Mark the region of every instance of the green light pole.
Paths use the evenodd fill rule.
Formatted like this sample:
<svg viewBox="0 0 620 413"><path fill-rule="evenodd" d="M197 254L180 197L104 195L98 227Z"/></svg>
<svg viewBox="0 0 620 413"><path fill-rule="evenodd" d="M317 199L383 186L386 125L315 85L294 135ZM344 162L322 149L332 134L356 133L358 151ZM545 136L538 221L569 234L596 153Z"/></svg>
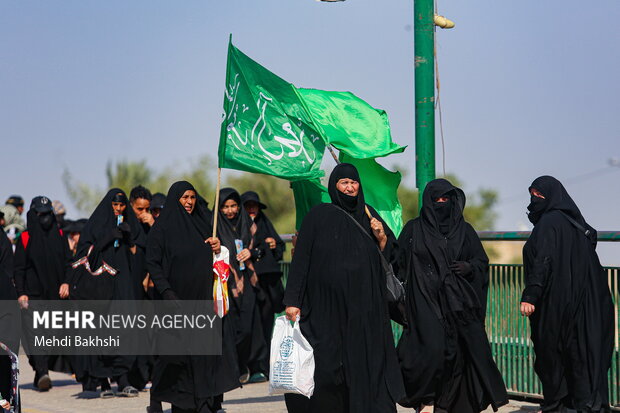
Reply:
<svg viewBox="0 0 620 413"><path fill-rule="evenodd" d="M434 7L433 0L414 0L414 43L415 65L414 73L415 97L415 139L416 161L416 185L419 191L419 209L422 205L422 194L427 183L435 178L435 104L434 85L435 81L434 64L434 38L435 34L434 19Z"/></svg>

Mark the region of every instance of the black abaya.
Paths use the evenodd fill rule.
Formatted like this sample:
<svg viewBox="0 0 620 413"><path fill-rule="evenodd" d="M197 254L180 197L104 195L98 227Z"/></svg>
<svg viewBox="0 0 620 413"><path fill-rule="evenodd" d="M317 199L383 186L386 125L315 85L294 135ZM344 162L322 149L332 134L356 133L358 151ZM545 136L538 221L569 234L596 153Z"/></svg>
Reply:
<svg viewBox="0 0 620 413"><path fill-rule="evenodd" d="M282 259L285 245L268 217L263 210L266 206L260 202L258 194L251 192L246 192L240 197L244 205L248 196L261 207L253 221L256 226L254 237L255 245L251 250L254 268L258 277L258 287L261 291L257 296L263 334L267 348L270 348L271 339L274 325L274 315L283 311L284 288L282 282L282 272L279 263ZM275 248L271 249L265 239L272 237L275 241Z"/></svg>
<svg viewBox="0 0 620 413"><path fill-rule="evenodd" d="M543 411L558 411L565 407L588 412L607 411L609 406L608 398L607 375L613 350L614 326L613 306L605 272L600 264L596 251L596 231L586 223L579 210L560 182L548 175L535 180L531 186L543 194L546 199L532 197L532 202L529 207L531 221L536 225L523 250L526 284L521 301L535 305L535 311L530 317L531 335L536 355L535 370L543 385ZM570 217L581 229L571 222ZM590 231L586 237L585 230Z"/></svg>
<svg viewBox="0 0 620 413"><path fill-rule="evenodd" d="M29 300L60 300L59 292L61 284L68 284L70 275L71 255L67 242L58 226L56 219L51 209L47 214L47 219L51 222L48 228L42 227L41 218L33 207L36 201L46 197L36 197L33 201L30 209L27 214L27 230L22 233L16 246L15 255L15 284L18 297L27 296ZM36 374L35 381L50 370L72 373L70 362L68 357L53 355L32 355L26 343L31 343L31 338L24 343L29 362ZM24 333L32 338L34 334L32 327L32 310L28 309L22 311Z"/></svg>
<svg viewBox="0 0 620 413"><path fill-rule="evenodd" d="M165 207L149 234L147 248L147 266L156 289L164 297L177 297L182 300L213 300L213 255L210 245L204 241L212 235L212 225L209 220L211 216L204 203L197 202L191 215L184 209L179 200L186 190L196 191L189 182L181 181L172 185L167 195ZM159 356L155 362L152 393L152 399L173 403L173 411L209 412L217 410L222 394L239 386L234 329L225 315L223 322L222 356Z"/></svg>
<svg viewBox="0 0 620 413"><path fill-rule="evenodd" d="M6 300L16 304L17 296L14 285L13 274L14 269L12 245L6 234L2 231L0 234L0 300ZM5 314L0 312L0 340L12 351L17 354L19 347L19 320L10 313ZM8 355L4 351L0 349L0 393L5 400L10 400L11 392L11 361ZM15 412L21 412L21 406L16 406ZM6 308L6 304L3 304L3 308Z"/></svg>
<svg viewBox="0 0 620 413"><path fill-rule="evenodd" d="M142 266L136 265L140 254L144 254L146 237L140 224L121 189L113 188L104 197L88 220L81 234L71 279L70 292L72 299L93 300L143 300L142 281L144 277ZM101 380L106 381L108 377L117 380L120 390L129 385L139 388L143 387L148 379L147 357L125 356L74 356L73 361L76 377L83 385L84 390L95 390ZM119 225L111 203L116 200L124 200L126 207L123 213L123 223ZM93 275L86 270L87 264L91 271L99 275ZM130 249L135 246L135 255Z"/></svg>
<svg viewBox="0 0 620 413"><path fill-rule="evenodd" d="M462 214L465 203L465 194L442 178L428 183L423 195L423 204L420 217L407 223L400 236L400 275L406 282L406 312L409 325L404 331L398 345L398 352L407 394L400 404L409 408L434 404L437 408L456 413L481 412L491 405L494 410L508 401L502 378L493 360L484 327L484 313L488 280L488 259L475 231L463 218ZM456 260L470 270L458 276L451 267ZM434 202L441 197L449 198L446 203Z"/></svg>
<svg viewBox="0 0 620 413"><path fill-rule="evenodd" d="M340 178L349 178L359 182L358 172L351 164L339 164L332 173L329 182L329 192L333 203L316 205L303 220L290 269L284 300L285 305L300 308L300 324L302 332L313 348L315 361L315 393L308 402L298 395L287 395L287 405L290 412L305 411L315 413L331 412L372 413L396 412L395 403L405 395L393 341L386 297L386 283L376 242L371 236L370 221L364 212L365 203L361 183L357 197L344 195L335 188ZM389 259L395 251L396 241L387 225L383 223L388 241L383 253ZM363 233L353 220L358 220L369 233ZM369 207L372 216L382 221L374 210Z"/></svg>
<svg viewBox="0 0 620 413"><path fill-rule="evenodd" d="M245 262L245 268L241 270L241 265L236 258L237 252L235 240L239 240L243 243L243 247L251 251L254 247L254 234L256 227L242 205L240 196L237 191L231 188L223 188L220 192L218 215L218 232L222 245L229 249L230 255L231 272L235 272L237 276L230 276L229 287L235 288L234 278L243 279L243 293L236 296L231 293L230 315L234 322L237 333L237 347L240 373L245 374L248 369L251 374L260 373L267 375L269 368L269 351L263 333L263 329L258 304L258 300L264 299L263 292L259 289L252 261ZM228 219L221 209L228 199L233 199L238 205L238 214L232 219Z"/></svg>

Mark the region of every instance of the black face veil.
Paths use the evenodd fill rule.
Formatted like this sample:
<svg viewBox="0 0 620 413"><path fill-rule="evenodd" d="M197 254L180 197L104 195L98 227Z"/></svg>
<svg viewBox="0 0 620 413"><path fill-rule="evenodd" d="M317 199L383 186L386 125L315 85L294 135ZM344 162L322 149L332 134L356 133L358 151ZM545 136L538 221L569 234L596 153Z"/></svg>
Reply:
<svg viewBox="0 0 620 413"><path fill-rule="evenodd" d="M531 195L531 201L527 208L529 212L528 218L535 226L545 212L553 210L559 210L566 214L583 226L587 225L579 209L566 190L560 181L551 176L540 176L534 180L528 190L535 189L539 191L545 198L544 199Z"/></svg>
<svg viewBox="0 0 620 413"><path fill-rule="evenodd" d="M328 192L333 204L338 206L346 211L354 217L361 224L365 223L369 225L369 221L366 217L365 210L366 205L359 173L354 165L347 163L340 163L335 167L330 176L328 184ZM338 181L347 178L359 182L359 190L357 196L350 196L343 193L337 189L336 185Z"/></svg>
<svg viewBox="0 0 620 413"><path fill-rule="evenodd" d="M435 179L427 184L423 194L423 204L420 214L425 232L437 238L447 238L450 240L463 238L465 229L463 215L466 199L464 192L459 188L454 186L447 179ZM448 198L447 202L437 202L436 200L443 197ZM457 253L458 249L452 252Z"/></svg>

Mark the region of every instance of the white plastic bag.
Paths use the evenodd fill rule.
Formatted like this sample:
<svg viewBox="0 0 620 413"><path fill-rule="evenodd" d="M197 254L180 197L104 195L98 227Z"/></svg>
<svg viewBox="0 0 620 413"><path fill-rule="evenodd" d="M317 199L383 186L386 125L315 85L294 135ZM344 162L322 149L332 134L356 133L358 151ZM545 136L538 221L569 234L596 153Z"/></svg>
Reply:
<svg viewBox="0 0 620 413"><path fill-rule="evenodd" d="M281 316L276 319L271 343L270 364L270 375L269 394L298 393L310 398L314 390L314 376L315 366L313 350L309 343L302 335L298 320L292 326L285 316Z"/></svg>

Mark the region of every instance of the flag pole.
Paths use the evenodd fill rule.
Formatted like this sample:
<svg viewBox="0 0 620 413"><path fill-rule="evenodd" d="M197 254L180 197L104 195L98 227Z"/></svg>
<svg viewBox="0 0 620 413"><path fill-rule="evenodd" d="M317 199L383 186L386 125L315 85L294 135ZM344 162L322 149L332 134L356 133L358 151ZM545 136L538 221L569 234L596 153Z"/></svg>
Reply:
<svg viewBox="0 0 620 413"><path fill-rule="evenodd" d="M217 182L216 187L215 202L213 214L214 216L213 228L212 237L216 238L217 232L217 223L219 212L219 195L220 191L221 175L221 168L218 168Z"/></svg>
<svg viewBox="0 0 620 413"><path fill-rule="evenodd" d="M329 145L327 145L327 147L330 153L337 164L339 164L341 163L335 153L333 148L331 144ZM370 212L367 205L365 205L365 212L369 219L372 219L373 217Z"/></svg>

